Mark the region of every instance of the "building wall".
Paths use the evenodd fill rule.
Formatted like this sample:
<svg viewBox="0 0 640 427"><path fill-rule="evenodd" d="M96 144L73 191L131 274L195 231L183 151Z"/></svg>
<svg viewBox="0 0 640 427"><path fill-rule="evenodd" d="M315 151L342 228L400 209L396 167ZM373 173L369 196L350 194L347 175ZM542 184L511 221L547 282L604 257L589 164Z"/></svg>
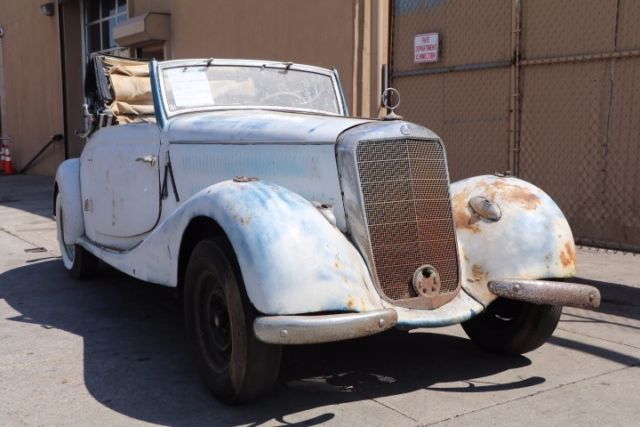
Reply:
<svg viewBox="0 0 640 427"><path fill-rule="evenodd" d="M381 86L380 66L388 60L388 14L389 0L325 0L321 1L281 0L262 1L258 0L129 0L128 7L130 17L152 12L171 14L171 38L165 44L165 59L194 57L249 58L301 62L339 70L352 115L377 116ZM53 134L63 133L63 95L58 8L54 16L48 17L42 14L40 7L44 0L0 0L0 25L4 26L5 36L0 40L3 62L4 93L0 92L4 104L2 132L12 137L12 152L15 165L19 170L48 142ZM66 73L67 134L70 157L78 157L85 143L74 135L74 130L82 127L83 77L81 0L66 0L63 4L63 24ZM53 175L58 165L64 158L63 142L55 142L30 169L28 173Z"/></svg>
<svg viewBox="0 0 640 427"><path fill-rule="evenodd" d="M0 24L4 29L4 35L0 40L2 45L4 92L3 130L4 136L10 136L12 157L17 168L21 167L49 141L52 135L63 132L62 117L62 97L57 16L49 17L42 14L40 10L41 0L0 0ZM64 159L64 148L62 143L55 143L31 169L29 173L40 174L53 174L57 165Z"/></svg>
<svg viewBox="0 0 640 427"><path fill-rule="evenodd" d="M166 13L171 13L171 3L178 3L183 0L173 0L173 2L170 0L129 0L129 16L136 16L144 14L149 12Z"/></svg>
<svg viewBox="0 0 640 427"><path fill-rule="evenodd" d="M200 57L245 58L280 60L303 63L338 69L352 114L359 116L379 116L379 95L381 91L381 66L388 61L388 44L389 0L325 0L321 1L275 0L266 1L250 0L235 0L232 7L225 0L183 0L170 3L172 34L169 50L172 58ZM163 2L158 1L158 11L163 11Z"/></svg>
<svg viewBox="0 0 640 427"><path fill-rule="evenodd" d="M66 93L67 97L67 112L68 120L67 131L69 147L69 157L79 157L84 145L84 139L77 137L74 132L77 129L82 129L84 125L82 106L84 99L84 87L83 82L84 68L82 52L82 18L79 0L68 0L64 3L63 10L63 14L65 49Z"/></svg>
<svg viewBox="0 0 640 427"><path fill-rule="evenodd" d="M355 10L353 1L337 0L314 1L284 0L259 1L251 0L235 0L232 7L226 0L184 0L171 3L171 19L172 29L171 52L174 58L203 57L236 58L250 58L298 62L338 69L341 75L346 93L351 94L353 90L352 76L354 67L354 28Z"/></svg>

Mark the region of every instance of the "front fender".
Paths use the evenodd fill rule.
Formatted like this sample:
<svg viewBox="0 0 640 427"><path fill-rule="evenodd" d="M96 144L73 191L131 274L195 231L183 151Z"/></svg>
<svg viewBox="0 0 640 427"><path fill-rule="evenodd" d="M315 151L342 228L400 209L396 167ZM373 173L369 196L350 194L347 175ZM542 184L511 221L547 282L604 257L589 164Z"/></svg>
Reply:
<svg viewBox="0 0 640 427"><path fill-rule="evenodd" d="M456 182L451 185L452 202L460 255L463 288L477 300L486 305L497 297L488 290L487 284L489 280L512 279L564 278L574 276L576 272L576 253L572 232L562 212L553 200L539 188L525 181L512 177L500 177L487 175L470 178ZM498 204L502 214L498 221L485 220L471 209L468 201L475 196L484 196Z"/></svg>
<svg viewBox="0 0 640 427"><path fill-rule="evenodd" d="M66 159L57 169L55 180L62 201L64 240L69 244L77 242L84 234L84 225L82 207L82 200L80 182L80 159Z"/></svg>
<svg viewBox="0 0 640 427"><path fill-rule="evenodd" d="M366 265L360 254L338 229L334 226L306 199L282 187L261 182L240 183L228 181L212 186L195 196L193 200L181 208L200 215L204 213L212 218L223 228L233 247L241 269L248 296L258 310L266 314L290 314L333 311L368 311L382 307Z"/></svg>

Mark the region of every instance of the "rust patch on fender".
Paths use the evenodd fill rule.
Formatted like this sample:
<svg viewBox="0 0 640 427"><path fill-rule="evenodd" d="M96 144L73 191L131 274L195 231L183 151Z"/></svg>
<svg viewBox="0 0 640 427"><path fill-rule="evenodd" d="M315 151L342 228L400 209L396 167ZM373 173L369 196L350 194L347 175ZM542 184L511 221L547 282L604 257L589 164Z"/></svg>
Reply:
<svg viewBox="0 0 640 427"><path fill-rule="evenodd" d="M478 220L467 205L470 197L469 191L466 187L464 190L452 198L452 204L454 211L454 222L457 229L470 231L474 233L478 233L481 231L479 225L477 224Z"/></svg>
<svg viewBox="0 0 640 427"><path fill-rule="evenodd" d="M507 191L502 195L504 199L510 202L518 202L526 209L530 210L534 210L542 203L539 197L528 190L527 188L517 187L513 189L508 191Z"/></svg>
<svg viewBox="0 0 640 427"><path fill-rule="evenodd" d="M453 220L458 230L467 230L476 233L480 233L480 228L474 220L471 210L467 207L467 203L469 203L469 189L466 188L451 198L451 204L453 208Z"/></svg>
<svg viewBox="0 0 640 427"><path fill-rule="evenodd" d="M499 180L487 187L487 192L492 200L496 193L495 189L499 189L501 198L510 203L520 203L526 210L535 210L542 202L539 196L531 192L528 188L504 182L504 181Z"/></svg>
<svg viewBox="0 0 640 427"><path fill-rule="evenodd" d="M472 273L473 279L477 282L479 282L483 280L486 280L489 274L485 271L483 269L480 265L477 264L473 264L472 269Z"/></svg>
<svg viewBox="0 0 640 427"><path fill-rule="evenodd" d="M347 301L347 306L349 309L353 309L355 306L355 302L353 298L354 297L349 297Z"/></svg>
<svg viewBox="0 0 640 427"><path fill-rule="evenodd" d="M532 192L529 188L509 183L502 180L498 180L491 183L482 181L471 187L466 187L459 193L452 197L452 205L454 209L454 221L457 229L470 231L474 233L481 233L479 216L468 207L468 203L472 193L477 189L481 189L484 196L491 200L495 201L497 197L508 203L519 204L525 209L530 210L535 210L543 203L539 196Z"/></svg>
<svg viewBox="0 0 640 427"><path fill-rule="evenodd" d="M574 245L570 242L565 242L564 248L560 254L560 261L564 267L569 267L575 265L576 259L576 254Z"/></svg>
<svg viewBox="0 0 640 427"><path fill-rule="evenodd" d="M474 233L479 233L481 230L477 223L478 221L474 214L472 214L465 208L455 211L454 218L455 225L458 230L466 230L470 231Z"/></svg>

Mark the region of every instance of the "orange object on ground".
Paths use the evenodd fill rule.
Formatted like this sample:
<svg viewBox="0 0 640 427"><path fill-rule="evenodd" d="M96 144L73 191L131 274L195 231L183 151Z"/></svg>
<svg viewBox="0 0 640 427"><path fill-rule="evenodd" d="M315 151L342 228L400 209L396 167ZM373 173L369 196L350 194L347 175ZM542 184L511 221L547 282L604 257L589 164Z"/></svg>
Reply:
<svg viewBox="0 0 640 427"><path fill-rule="evenodd" d="M5 154L5 146L6 145L2 144L0 146L0 173L4 172Z"/></svg>
<svg viewBox="0 0 640 427"><path fill-rule="evenodd" d="M15 174L15 170L13 166L13 162L12 161L10 152L9 147L5 145L4 150L4 160L3 164L4 174L6 175L10 175Z"/></svg>

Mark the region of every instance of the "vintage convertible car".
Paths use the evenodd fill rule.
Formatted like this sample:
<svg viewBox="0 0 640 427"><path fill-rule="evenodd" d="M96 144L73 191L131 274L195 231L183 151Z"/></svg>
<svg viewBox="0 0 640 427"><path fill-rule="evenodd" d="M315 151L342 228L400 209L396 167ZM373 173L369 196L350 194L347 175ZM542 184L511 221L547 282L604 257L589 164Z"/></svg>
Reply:
<svg viewBox="0 0 640 427"><path fill-rule="evenodd" d="M596 288L566 282L576 271L576 254L571 229L557 205L538 187L514 177L493 175L478 176L450 184L444 145L432 131L392 115L386 120L350 118L337 71L283 62L209 59L140 62L96 54L91 60L86 82L85 135L88 139L80 158L64 161L56 174L54 196L60 246L64 265L76 279L90 277L99 259L136 278L178 289L183 301L186 328L206 384L225 402L241 402L256 397L275 383L279 369L281 345L319 343L370 335L394 328L405 330L461 323L472 340L489 351L516 354L533 350L545 342L557 326L562 305L597 307L600 297Z"/></svg>

